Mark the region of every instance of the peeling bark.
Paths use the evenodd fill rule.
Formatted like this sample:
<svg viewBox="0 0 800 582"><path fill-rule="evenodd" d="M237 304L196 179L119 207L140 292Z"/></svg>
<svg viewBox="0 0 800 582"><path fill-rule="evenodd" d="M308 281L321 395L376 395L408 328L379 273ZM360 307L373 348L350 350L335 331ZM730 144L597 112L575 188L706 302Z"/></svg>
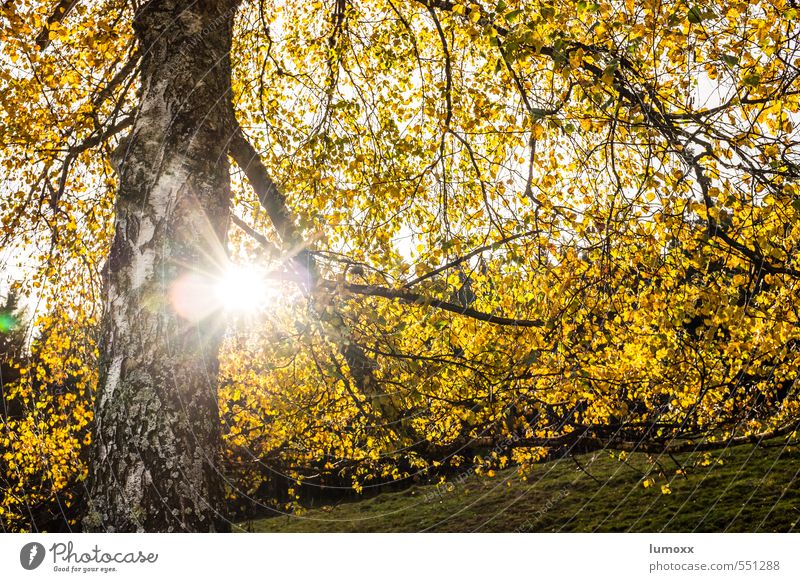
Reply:
<svg viewBox="0 0 800 582"><path fill-rule="evenodd" d="M230 188L226 144L234 123L231 95L229 54L237 0L150 0L135 15L134 30L142 57L139 105L133 128L114 156L120 180L116 209L115 235L106 268L105 313L101 377L95 404L95 426L89 508L83 527L95 531L223 531L229 528L224 512L223 492L218 467L220 436L217 393L218 353L223 328L215 315L198 321L186 321L169 298L175 283L185 277L213 275L224 262L225 240L229 217Z"/></svg>

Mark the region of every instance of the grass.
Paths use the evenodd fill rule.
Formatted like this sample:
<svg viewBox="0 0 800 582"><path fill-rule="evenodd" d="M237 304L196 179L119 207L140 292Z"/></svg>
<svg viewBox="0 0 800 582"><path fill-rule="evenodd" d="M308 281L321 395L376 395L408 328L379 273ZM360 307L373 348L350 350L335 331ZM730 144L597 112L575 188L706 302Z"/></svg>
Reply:
<svg viewBox="0 0 800 582"><path fill-rule="evenodd" d="M263 519L239 524L247 532L502 532L525 531L550 532L659 532L784 532L800 530L800 452L797 447L785 447L781 441L772 441L763 446L745 445L705 454L684 454L657 459L634 453L624 463L606 452L576 456L583 470L570 458L539 464L523 479L514 468L499 472L493 477L466 476L451 478L450 484L424 485L332 507L313 508L298 514ZM652 486L643 486L647 477L654 479ZM661 485L667 485L672 492L664 495ZM684 466L685 475L676 472Z"/></svg>

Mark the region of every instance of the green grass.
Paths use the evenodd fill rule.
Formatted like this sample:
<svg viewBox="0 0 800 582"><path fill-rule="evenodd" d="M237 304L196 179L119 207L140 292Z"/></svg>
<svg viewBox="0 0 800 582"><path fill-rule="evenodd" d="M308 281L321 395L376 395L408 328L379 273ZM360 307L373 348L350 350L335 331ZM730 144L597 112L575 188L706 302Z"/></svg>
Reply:
<svg viewBox="0 0 800 582"><path fill-rule="evenodd" d="M586 473L568 458L537 465L524 481L514 468L499 472L492 478L473 475L451 478L452 485L424 485L332 507L313 508L296 515L280 516L238 524L246 531L261 532L511 532L515 531L560 532L624 531L711 532L732 531L755 532L783 532L800 530L800 452L797 447L784 447L781 441L772 441L767 448L747 445L709 453L711 463L703 467L703 454L685 454L657 459L660 467L644 454L632 454L625 464L605 452L576 456ZM643 486L644 473L656 480L654 486ZM686 476L677 474L678 462L686 468ZM661 485L669 484L671 494L662 494Z"/></svg>

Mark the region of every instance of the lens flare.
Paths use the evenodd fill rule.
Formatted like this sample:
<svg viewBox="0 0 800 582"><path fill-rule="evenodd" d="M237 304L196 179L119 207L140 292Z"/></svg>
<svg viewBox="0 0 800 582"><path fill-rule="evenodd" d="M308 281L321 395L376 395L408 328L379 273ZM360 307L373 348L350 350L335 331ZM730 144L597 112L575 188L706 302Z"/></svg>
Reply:
<svg viewBox="0 0 800 582"><path fill-rule="evenodd" d="M214 291L213 281L208 277L198 274L190 273L181 276L173 283L169 291L170 302L176 313L186 320L193 322L198 322L212 315L219 307Z"/></svg>
<svg viewBox="0 0 800 582"><path fill-rule="evenodd" d="M18 322L14 316L8 313L4 313L0 312L0 333L9 333L15 330Z"/></svg>

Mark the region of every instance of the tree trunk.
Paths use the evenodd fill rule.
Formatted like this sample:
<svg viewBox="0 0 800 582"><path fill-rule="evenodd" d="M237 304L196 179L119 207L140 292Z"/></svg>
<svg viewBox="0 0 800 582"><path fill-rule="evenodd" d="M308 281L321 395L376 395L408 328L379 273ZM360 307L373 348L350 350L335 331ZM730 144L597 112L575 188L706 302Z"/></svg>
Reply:
<svg viewBox="0 0 800 582"><path fill-rule="evenodd" d="M229 216L230 183L226 148L233 122L229 54L237 0L149 0L138 10L133 25L142 56L138 111L132 131L117 150L114 161L120 179L114 239L106 269L105 313L101 376L95 406L96 413L89 506L83 528L94 531L217 531L230 529L225 518L222 482L219 472L220 429L217 394L218 353L222 330L221 320L209 308L199 313L198 304L209 305L210 281L225 262L225 240Z"/></svg>

